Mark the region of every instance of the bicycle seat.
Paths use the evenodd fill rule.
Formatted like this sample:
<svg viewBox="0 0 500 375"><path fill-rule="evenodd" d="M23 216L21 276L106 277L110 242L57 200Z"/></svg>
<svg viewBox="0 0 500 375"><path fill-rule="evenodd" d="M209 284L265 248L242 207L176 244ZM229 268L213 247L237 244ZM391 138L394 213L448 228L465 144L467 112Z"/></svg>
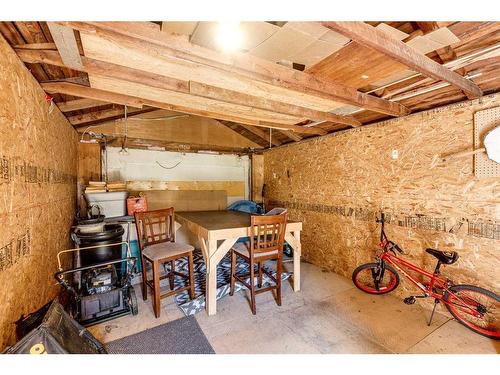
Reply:
<svg viewBox="0 0 500 375"><path fill-rule="evenodd" d="M453 251L441 251L436 249L428 248L427 247L426 252L430 254L436 258L442 263L447 264L449 265L454 263L458 260L459 256L457 252Z"/></svg>

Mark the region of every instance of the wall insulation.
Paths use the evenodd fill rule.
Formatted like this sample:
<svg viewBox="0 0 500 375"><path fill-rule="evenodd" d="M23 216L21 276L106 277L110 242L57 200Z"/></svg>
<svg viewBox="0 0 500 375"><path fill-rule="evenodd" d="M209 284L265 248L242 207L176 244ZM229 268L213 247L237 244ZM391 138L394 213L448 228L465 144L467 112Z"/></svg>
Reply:
<svg viewBox="0 0 500 375"><path fill-rule="evenodd" d="M52 275L57 271L56 252L70 246L69 231L75 213L77 154L77 134L54 104L49 114L50 104L46 101L44 92L4 39L0 37L0 195L0 350L15 342L15 322L20 316L36 310L56 295L59 290Z"/></svg>
<svg viewBox="0 0 500 375"><path fill-rule="evenodd" d="M331 271L349 277L356 266L374 258L379 240L379 229L374 218L382 210L391 222L386 228L389 237L402 246L408 254L405 258L431 270L437 261L424 251L428 247L458 251L461 259L454 265L443 267L443 271L455 281L463 283L475 283L499 292L500 246L500 182L498 178L475 178L472 156L452 160L445 164L439 162L439 156L473 149L473 121L475 112L500 105L499 94L402 117L288 146L279 147L265 152L265 166L266 202L290 208L290 218L303 221L303 259ZM407 296L412 286L404 281L399 290L400 295Z"/></svg>

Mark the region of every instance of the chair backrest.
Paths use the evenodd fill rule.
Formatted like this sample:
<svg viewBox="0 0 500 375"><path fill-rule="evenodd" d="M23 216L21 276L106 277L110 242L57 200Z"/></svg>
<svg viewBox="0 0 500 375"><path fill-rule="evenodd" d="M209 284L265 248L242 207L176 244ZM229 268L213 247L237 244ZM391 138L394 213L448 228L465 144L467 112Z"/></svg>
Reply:
<svg viewBox="0 0 500 375"><path fill-rule="evenodd" d="M288 213L286 208L276 207L264 214L266 216L280 215Z"/></svg>
<svg viewBox="0 0 500 375"><path fill-rule="evenodd" d="M283 249L284 239L287 221L287 214L283 212L283 214L271 216L251 216L251 225L252 235L250 237L250 257L254 257L254 254L271 252L276 250L280 253Z"/></svg>
<svg viewBox="0 0 500 375"><path fill-rule="evenodd" d="M142 212L137 212L134 214L135 218L138 241L141 252L146 246L158 243L167 242L175 242L175 232L174 209L172 206L171 208Z"/></svg>

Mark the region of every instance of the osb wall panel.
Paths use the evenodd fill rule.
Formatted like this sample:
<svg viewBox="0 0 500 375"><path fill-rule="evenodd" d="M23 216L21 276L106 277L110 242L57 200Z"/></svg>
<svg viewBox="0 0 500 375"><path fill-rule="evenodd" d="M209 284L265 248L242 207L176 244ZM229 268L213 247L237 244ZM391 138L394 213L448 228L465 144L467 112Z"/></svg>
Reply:
<svg viewBox="0 0 500 375"><path fill-rule="evenodd" d="M78 207L80 211L80 216L84 218L87 213L87 203L85 200L84 195L85 187L88 185L89 181L101 181L101 148L100 144L87 143L78 143L78 156L77 179L77 185Z"/></svg>
<svg viewBox="0 0 500 375"><path fill-rule="evenodd" d="M41 88L4 40L0 37L0 224L0 350L15 342L14 323L20 316L39 308L58 293L53 275L56 271L56 252L69 247L69 231L75 211L77 154L77 134L56 107L49 113L49 105Z"/></svg>
<svg viewBox="0 0 500 375"><path fill-rule="evenodd" d="M439 163L439 156L473 149L473 116L476 111L500 105L500 94L497 94L376 124L292 145L265 151L265 168L266 202L290 208L290 218L303 221L303 259L322 267L348 277L356 266L374 258L379 240L379 228L375 222L375 216L382 211L388 216L387 235L406 250L408 259L421 266L433 268L436 260L424 251L428 246L446 250L456 249L460 255L459 263L444 268L444 272L457 282L478 284L499 291L500 247L500 182L498 178L478 179L474 177L472 156L453 160L445 164ZM409 295L408 289L415 289L404 281L399 295ZM393 150L397 150L399 157L392 160Z"/></svg>

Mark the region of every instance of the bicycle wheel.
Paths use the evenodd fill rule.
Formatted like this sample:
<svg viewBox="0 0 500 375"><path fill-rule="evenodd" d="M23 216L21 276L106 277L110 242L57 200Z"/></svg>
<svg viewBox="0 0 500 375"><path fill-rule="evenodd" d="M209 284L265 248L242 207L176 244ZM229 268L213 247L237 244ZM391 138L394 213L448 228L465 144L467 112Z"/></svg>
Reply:
<svg viewBox="0 0 500 375"><path fill-rule="evenodd" d="M470 285L456 285L448 289L453 293L445 293L444 298L447 308L454 318L460 323L477 333L490 338L498 340L500 337L500 296L488 290L478 287ZM479 312L481 316L476 318L471 312L471 307L475 312Z"/></svg>
<svg viewBox="0 0 500 375"><path fill-rule="evenodd" d="M383 294L388 293L396 289L399 284L399 275L395 269L387 265L385 265L383 274L377 285L376 280L381 270L379 264L375 263L368 263L360 266L355 269L352 275L353 282L358 289L370 294Z"/></svg>

